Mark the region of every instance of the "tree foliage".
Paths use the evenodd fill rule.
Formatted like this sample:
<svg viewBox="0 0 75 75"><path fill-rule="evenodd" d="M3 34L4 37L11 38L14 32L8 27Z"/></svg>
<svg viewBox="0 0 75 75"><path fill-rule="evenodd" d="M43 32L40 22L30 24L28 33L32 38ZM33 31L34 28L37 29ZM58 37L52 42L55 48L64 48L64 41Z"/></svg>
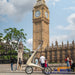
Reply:
<svg viewBox="0 0 75 75"><path fill-rule="evenodd" d="M25 45L24 47L24 51L26 51L30 52L30 48L29 50Z"/></svg>
<svg viewBox="0 0 75 75"><path fill-rule="evenodd" d="M26 34L23 33L24 29L17 30L19 29L15 28L7 28L9 29L4 29L4 31L6 35L5 34L4 38L8 43L11 42L14 49L18 49L18 44L20 41L25 42L26 42L26 38L27 34L25 33Z"/></svg>
<svg viewBox="0 0 75 75"><path fill-rule="evenodd" d="M28 34L24 33L26 34L23 33L24 29L21 29L19 30L15 28L7 28L9 29L5 29L4 31L6 34L4 38L5 39L9 42L9 41L16 40L17 42L21 42L20 41L26 42L26 35Z"/></svg>
<svg viewBox="0 0 75 75"><path fill-rule="evenodd" d="M27 34L22 32L25 30L23 29L18 30L17 28L6 28L8 29L4 29L5 37L4 35L4 38L2 33L0 33L0 38L2 38L2 36L5 41L6 39L6 42L10 44L11 41L12 45L13 49L12 47L13 50L9 50L7 51L7 55L0 56L0 59L4 59L8 60L9 58L9 61L11 56L9 54L17 53L18 52L14 50L18 49L18 43L21 41L25 43L26 42L26 38ZM0 52L1 54L5 53L5 49L0 45ZM25 53L26 52L30 52L30 48L29 50L25 45L24 48ZM12 57L17 59L17 56L16 55L12 55ZM28 57L28 54L25 54L24 57ZM16 40L16 44L15 42Z"/></svg>
<svg viewBox="0 0 75 75"><path fill-rule="evenodd" d="M1 42L3 35L4 34L0 33L0 42Z"/></svg>
<svg viewBox="0 0 75 75"><path fill-rule="evenodd" d="M0 38L3 36L2 32L1 34L0 32Z"/></svg>
<svg viewBox="0 0 75 75"><path fill-rule="evenodd" d="M4 59L4 60L10 60L11 57L13 57L14 59L17 59L17 55L14 55L15 53L17 53L15 50L8 50L7 53L6 53L7 55L2 55L2 56L0 56L0 59ZM2 54L4 53L5 54L6 51L5 49L1 49L0 52ZM11 54L11 55L10 55ZM12 55L13 54L13 55Z"/></svg>

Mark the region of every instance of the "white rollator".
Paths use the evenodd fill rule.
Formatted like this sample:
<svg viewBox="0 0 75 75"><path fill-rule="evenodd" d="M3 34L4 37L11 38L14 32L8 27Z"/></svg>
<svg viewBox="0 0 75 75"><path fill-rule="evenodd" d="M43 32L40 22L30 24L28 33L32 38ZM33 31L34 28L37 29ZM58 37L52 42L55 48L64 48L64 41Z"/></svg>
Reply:
<svg viewBox="0 0 75 75"><path fill-rule="evenodd" d="M33 72L33 67L37 67L41 69L42 69L43 73L51 73L52 71L50 67L48 67L44 68L31 62L32 61L34 56L36 53L41 47L43 43L42 41L41 43L38 47L34 52L30 58L28 60L26 64L28 66L25 68L25 72L28 74L34 73Z"/></svg>

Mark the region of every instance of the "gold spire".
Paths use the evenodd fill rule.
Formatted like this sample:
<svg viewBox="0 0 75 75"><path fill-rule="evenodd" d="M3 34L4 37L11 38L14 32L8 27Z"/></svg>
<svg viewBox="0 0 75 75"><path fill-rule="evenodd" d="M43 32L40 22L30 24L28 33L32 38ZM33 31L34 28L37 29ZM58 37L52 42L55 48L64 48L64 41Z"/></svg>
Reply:
<svg viewBox="0 0 75 75"><path fill-rule="evenodd" d="M41 1L45 2L45 0L37 0L37 2Z"/></svg>
<svg viewBox="0 0 75 75"><path fill-rule="evenodd" d="M46 5L45 2L45 0L37 0L36 4L34 6L42 5L42 4Z"/></svg>

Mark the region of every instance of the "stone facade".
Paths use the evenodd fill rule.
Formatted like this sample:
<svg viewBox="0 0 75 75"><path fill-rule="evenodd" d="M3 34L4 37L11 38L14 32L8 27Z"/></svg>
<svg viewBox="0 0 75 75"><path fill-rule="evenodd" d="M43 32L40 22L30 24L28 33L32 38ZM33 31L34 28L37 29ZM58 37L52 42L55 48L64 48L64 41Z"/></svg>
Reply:
<svg viewBox="0 0 75 75"><path fill-rule="evenodd" d="M49 11L47 6L46 5L44 0L37 0L37 2L34 7L33 10L33 50L37 50L36 49L40 43L41 40L43 40L43 45L40 50L44 50L47 45L49 46ZM39 3L40 3L40 4L39 5ZM47 14L47 15L46 16L46 14Z"/></svg>
<svg viewBox="0 0 75 75"><path fill-rule="evenodd" d="M71 44L70 45L68 41L67 44L63 44L63 43L62 41L62 45L54 44L56 45L52 46L48 47L50 46L46 47L47 48L43 51L38 51L37 56L39 53L40 56L38 58L42 55L40 54L43 53L45 54L45 56L50 63L52 62L53 63L65 63L65 58L69 55L71 59L72 57L72 59L75 63L75 42L73 40ZM56 40L56 42L57 42L57 41ZM52 43L52 45L53 45L53 44Z"/></svg>
<svg viewBox="0 0 75 75"><path fill-rule="evenodd" d="M20 57L22 62L23 60L23 52L24 48L22 42L20 42L18 46L18 59L17 64L19 61L19 59Z"/></svg>

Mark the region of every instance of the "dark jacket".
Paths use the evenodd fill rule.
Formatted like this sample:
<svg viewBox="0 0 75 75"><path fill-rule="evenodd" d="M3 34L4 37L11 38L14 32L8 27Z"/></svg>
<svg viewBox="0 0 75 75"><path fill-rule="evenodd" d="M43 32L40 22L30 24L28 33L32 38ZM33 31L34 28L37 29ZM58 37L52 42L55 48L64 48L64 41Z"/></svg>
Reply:
<svg viewBox="0 0 75 75"><path fill-rule="evenodd" d="M14 59L12 57L10 60L11 63L14 63Z"/></svg>

